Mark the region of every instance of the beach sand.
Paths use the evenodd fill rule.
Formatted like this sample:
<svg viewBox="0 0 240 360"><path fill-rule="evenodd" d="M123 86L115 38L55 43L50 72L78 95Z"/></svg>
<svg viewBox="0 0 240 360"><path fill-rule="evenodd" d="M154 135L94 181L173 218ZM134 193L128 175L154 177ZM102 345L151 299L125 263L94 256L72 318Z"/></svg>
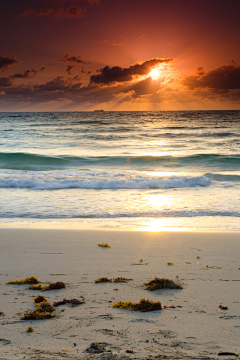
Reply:
<svg viewBox="0 0 240 360"><path fill-rule="evenodd" d="M240 315L239 311L240 277L239 263L240 233L234 232L162 232L61 230L17 229L0 229L0 311L4 312L6 316L0 316L0 359L7 359L137 359L151 359L155 358L174 359L222 359L235 358L230 356L217 356L221 352L240 353ZM31 321L20 321L20 313L34 308L33 298L38 295L39 291L28 290L28 285L6 285L7 281L31 276L35 276L44 283L62 281L66 283L66 289L46 291L41 293L51 302L60 300L84 297L85 303L75 307L67 305L57 307L55 319ZM112 304L120 300L138 302L141 298L158 301L167 307L164 310L144 313L113 308ZM183 290L159 290L152 292L145 290L143 284L156 277L167 278L178 282L183 286ZM134 280L124 283L113 283L95 284L94 281L100 277L116 278L121 276ZM103 343L105 350L102 354L92 355L86 351L92 343ZM97 243L110 243L111 248L100 248ZM34 328L34 332L26 334L25 328L30 325ZM219 305L227 306L228 310L219 309ZM133 349L133 353L125 352Z"/></svg>

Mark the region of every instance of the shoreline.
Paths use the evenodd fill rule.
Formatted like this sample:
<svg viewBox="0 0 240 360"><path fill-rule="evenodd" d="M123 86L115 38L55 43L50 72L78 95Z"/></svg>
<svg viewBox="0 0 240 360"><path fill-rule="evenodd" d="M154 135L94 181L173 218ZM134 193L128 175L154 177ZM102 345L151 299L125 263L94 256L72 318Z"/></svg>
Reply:
<svg viewBox="0 0 240 360"><path fill-rule="evenodd" d="M97 218L75 219L4 219L0 219L0 229L23 229L60 230L75 230L80 231L84 230L107 231L116 231L120 232L124 231L135 232L195 232L193 233L200 232L231 232L235 233L240 232L240 228L238 224L238 218L231 218L226 221L226 217L207 217L197 216L193 218L184 217L168 218L130 218Z"/></svg>
<svg viewBox="0 0 240 360"><path fill-rule="evenodd" d="M1 272L0 279L1 309L7 316L0 316L0 322L2 331L0 345L2 359L28 358L33 359L56 359L60 358L77 359L138 359L163 358L200 359L204 358L217 359L219 352L228 351L240 354L239 337L239 289L240 273L239 266L240 232L215 231L159 232L96 230L5 229L0 228L0 256ZM21 321L19 313L34 308L33 298L40 292L28 290L26 285L4 285L7 281L32 275L36 276L44 283L62 281L66 282L66 289L45 291L43 295L51 302L84 296L86 303L76 307L62 306L56 309L57 317L49 320ZM158 311L143 313L112 308L112 304L121 300L138 302L142 298L160 302L168 308ZM181 283L184 290L159 290L151 292L144 289L143 284L155 277L168 278ZM94 342L105 343L107 352L97 355L86 354L85 350ZM94 281L100 277L116 278L120 276L134 279L126 283L113 283L95 284ZM99 248L98 243L110 243L111 248ZM29 334L24 331L29 324L34 328L34 332ZM229 307L226 311L218 308L220 304ZM125 350L133 350L133 354L127 354ZM220 356L223 360L229 357ZM166 265L170 261L174 265Z"/></svg>

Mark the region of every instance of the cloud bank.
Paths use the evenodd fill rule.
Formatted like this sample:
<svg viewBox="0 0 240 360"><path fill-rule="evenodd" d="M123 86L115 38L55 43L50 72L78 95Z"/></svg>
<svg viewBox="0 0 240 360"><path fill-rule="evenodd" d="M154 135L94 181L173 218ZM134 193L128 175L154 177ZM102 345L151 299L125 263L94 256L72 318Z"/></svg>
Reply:
<svg viewBox="0 0 240 360"><path fill-rule="evenodd" d="M128 68L124 68L117 66L111 68L107 66L99 70L98 69L98 74L91 76L90 81L91 83L100 84L110 84L116 82L124 82L131 81L134 76L143 76L148 74L151 68L162 63L168 63L173 59L161 59L155 58L150 60L146 61L141 64L137 64L133 65Z"/></svg>

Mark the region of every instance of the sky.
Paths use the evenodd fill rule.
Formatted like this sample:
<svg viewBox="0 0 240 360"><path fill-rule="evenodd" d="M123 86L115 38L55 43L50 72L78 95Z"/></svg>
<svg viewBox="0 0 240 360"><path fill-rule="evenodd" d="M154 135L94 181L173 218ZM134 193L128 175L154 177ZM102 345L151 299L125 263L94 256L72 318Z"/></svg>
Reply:
<svg viewBox="0 0 240 360"><path fill-rule="evenodd" d="M86 111L103 109L120 111L153 110L240 110L240 0L57 0L0 0L0 111Z"/></svg>

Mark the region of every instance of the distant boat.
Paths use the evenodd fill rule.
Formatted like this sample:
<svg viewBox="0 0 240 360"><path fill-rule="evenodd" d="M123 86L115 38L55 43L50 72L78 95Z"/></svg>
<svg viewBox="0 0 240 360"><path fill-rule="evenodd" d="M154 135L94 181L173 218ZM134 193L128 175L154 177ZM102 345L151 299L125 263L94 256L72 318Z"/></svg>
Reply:
<svg viewBox="0 0 240 360"><path fill-rule="evenodd" d="M103 112L105 110L101 109L99 110L93 110L96 112Z"/></svg>

